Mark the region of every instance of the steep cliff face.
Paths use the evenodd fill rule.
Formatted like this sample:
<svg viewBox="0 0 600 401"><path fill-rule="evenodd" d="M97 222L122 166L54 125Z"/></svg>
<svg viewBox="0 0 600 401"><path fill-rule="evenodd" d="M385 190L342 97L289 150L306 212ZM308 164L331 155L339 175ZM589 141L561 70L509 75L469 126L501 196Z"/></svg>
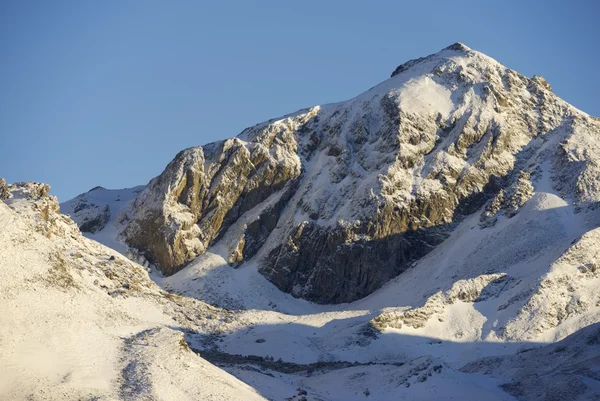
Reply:
<svg viewBox="0 0 600 401"><path fill-rule="evenodd" d="M528 78L459 43L430 56L408 62L398 67L389 79L349 101L314 107L246 129L237 138L185 150L176 156L161 175L151 181L134 202L124 237L129 245L143 250L164 274L173 274L212 245L219 245L232 267L255 257L261 273L283 291L320 303L344 303L363 297L402 272L444 240L463 216L478 211L490 200L481 217L482 226L494 225L498 212L512 218L530 196L532 181L536 181L545 162L552 171L558 191L581 208L596 207L600 199L597 137L600 133L600 123L556 97L543 77Z"/></svg>

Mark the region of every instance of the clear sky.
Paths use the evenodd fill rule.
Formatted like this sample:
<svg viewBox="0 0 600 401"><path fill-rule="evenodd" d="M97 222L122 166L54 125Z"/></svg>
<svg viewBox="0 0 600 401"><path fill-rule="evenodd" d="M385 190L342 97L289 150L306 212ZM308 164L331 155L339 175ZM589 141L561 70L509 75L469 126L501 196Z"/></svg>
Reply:
<svg viewBox="0 0 600 401"><path fill-rule="evenodd" d="M161 171L180 149L234 136L247 126L309 106L349 99L388 77L397 65L409 59L431 54L459 40L528 76L543 75L558 95L589 114L600 116L600 1L480 1L246 1L54 0L0 1L0 174L10 182L28 180L47 182L62 202L99 184L110 189L144 184Z"/></svg>

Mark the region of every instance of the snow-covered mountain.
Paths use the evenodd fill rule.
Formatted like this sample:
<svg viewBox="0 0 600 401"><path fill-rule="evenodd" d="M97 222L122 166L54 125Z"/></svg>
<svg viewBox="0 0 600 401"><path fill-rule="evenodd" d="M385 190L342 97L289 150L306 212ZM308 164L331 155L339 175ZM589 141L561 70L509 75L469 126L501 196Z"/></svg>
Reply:
<svg viewBox="0 0 600 401"><path fill-rule="evenodd" d="M476 212L493 198L481 217L483 226L493 226L500 216L513 217L532 194L535 183L543 178L542 164L548 166L552 187L584 213L600 201L597 181L600 150L595 138L600 130L600 122L560 100L542 77L527 78L486 56L457 43L440 52L399 66L389 79L349 101L314 107L248 128L235 138L185 150L178 154L161 175L151 181L135 200L122 239L139 250L165 274L172 274L209 249L217 247L232 267L251 260L257 262L261 273L281 290L320 304L350 302L366 296L406 270L447 238L464 217Z"/></svg>
<svg viewBox="0 0 600 401"><path fill-rule="evenodd" d="M85 234L84 238L42 184L0 184L0 244L0 296L7 313L0 313L0 351L0 366L9 366L10 375L0 378L0 399L94 399L157 400L181 399L364 400L587 400L600 398L598 383L600 340L600 121L561 101L542 77L527 78L459 42L435 54L399 65L391 78L349 101L310 108L248 128L235 138L181 151L162 173L146 186L120 190L94 189L60 205ZM41 368L31 366L35 354Z"/></svg>

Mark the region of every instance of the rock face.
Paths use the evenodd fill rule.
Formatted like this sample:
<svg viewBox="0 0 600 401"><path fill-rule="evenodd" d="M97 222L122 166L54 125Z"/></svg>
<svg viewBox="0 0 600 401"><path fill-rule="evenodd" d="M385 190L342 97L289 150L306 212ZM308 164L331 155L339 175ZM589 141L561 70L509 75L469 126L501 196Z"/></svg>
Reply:
<svg viewBox="0 0 600 401"><path fill-rule="evenodd" d="M515 216L519 209L533 196L534 188L530 180L530 174L524 171L520 171L517 179L507 190L501 189L495 196L486 206L485 210L481 215L479 224L483 227L489 227L494 225L500 212L502 212L509 218Z"/></svg>
<svg viewBox="0 0 600 401"><path fill-rule="evenodd" d="M173 274L215 244L233 267L254 257L261 273L283 291L319 303L346 303L368 295L442 242L462 217L480 210L492 198L481 217L482 225L493 225L500 211L509 218L530 198L540 159L560 182L557 189L582 208L595 206L600 201L598 187L600 151L593 138L600 133L600 123L556 97L543 77L527 78L459 42L435 54L400 65L388 80L349 101L307 109L246 129L236 138L184 150L142 191L134 203L124 237L129 245L143 250L164 274Z"/></svg>
<svg viewBox="0 0 600 401"><path fill-rule="evenodd" d="M147 251L146 256L157 264L165 274L174 273L192 259L206 250L234 222L247 212L268 200L273 202L260 210L242 233L230 259L234 262L250 257L260 246L274 226L284 203L301 172L301 163L297 151L297 144L293 133L300 129L302 118L285 124L269 126L252 143L238 138L181 151L160 176L152 180L135 201L133 219L124 234L130 245Z"/></svg>
<svg viewBox="0 0 600 401"><path fill-rule="evenodd" d="M4 178L0 178L0 201L2 201L8 199L10 195L10 192L7 184Z"/></svg>

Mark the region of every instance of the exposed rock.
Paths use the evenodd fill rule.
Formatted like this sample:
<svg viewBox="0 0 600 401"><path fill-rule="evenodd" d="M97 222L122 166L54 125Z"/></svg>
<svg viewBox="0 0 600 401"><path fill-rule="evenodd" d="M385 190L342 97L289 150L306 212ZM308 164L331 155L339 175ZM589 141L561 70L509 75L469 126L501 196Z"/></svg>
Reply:
<svg viewBox="0 0 600 401"><path fill-rule="evenodd" d="M319 303L335 303L348 301L364 297L398 274L407 269L410 263L423 256L444 240L447 234L444 228L414 231L403 235L390 235L375 239L359 239L361 232L354 227L340 227L330 230L313 223L305 222L298 227L296 233L288 237L286 242L272 250L262 262L260 272L283 291L289 292L295 296L309 299Z"/></svg>
<svg viewBox="0 0 600 401"><path fill-rule="evenodd" d="M230 255L228 261L232 266L236 266L255 255L266 241L271 232L275 229L281 214L296 187L297 180L286 185L285 189L273 196L273 202L258 208L247 220L239 218L235 225L231 221L229 224L232 229L231 235L242 234ZM236 227L241 223L241 228Z"/></svg>
<svg viewBox="0 0 600 401"><path fill-rule="evenodd" d="M8 186L4 178L0 178L0 201L3 201L9 198L10 192L8 188Z"/></svg>
<svg viewBox="0 0 600 401"><path fill-rule="evenodd" d="M391 310L383 313L371 320L371 324L376 328L380 330L387 328L400 328L405 325L415 328L420 328L424 326L434 314L442 313L446 305L450 305L458 301L471 303L483 301L491 297L497 296L509 286L512 280L504 274L493 274L489 275L484 275L471 279L457 281L448 291L439 291L427 299L424 305L421 307L405 310Z"/></svg>
<svg viewBox="0 0 600 401"><path fill-rule="evenodd" d="M18 211L22 208L27 208L29 213L34 221L33 224L36 231L41 233L48 237L55 235L65 235L77 230L72 220L60 213L60 209L57 198L49 194L50 186L47 184L35 182L19 182L14 184L6 185L8 195L5 201L10 207Z"/></svg>
<svg viewBox="0 0 600 401"><path fill-rule="evenodd" d="M552 91L552 89L551 87L544 77L538 75L534 75L532 79L546 90Z"/></svg>
<svg viewBox="0 0 600 401"><path fill-rule="evenodd" d="M534 188L530 180L530 173L523 171L519 171L518 177L514 184L509 187L505 190L501 189L485 208L480 217L480 226L483 228L492 226L496 223L499 212L503 212L506 217L510 218L515 216L520 208L533 196Z"/></svg>
<svg viewBox="0 0 600 401"><path fill-rule="evenodd" d="M436 55L430 55L430 56L418 58L413 60L410 60L402 64L395 69L391 75L393 77L403 72L408 70L412 67L424 61L426 61L434 57ZM445 48L444 50L448 50L460 52L467 52L471 50L470 48L463 44L458 42Z"/></svg>
<svg viewBox="0 0 600 401"><path fill-rule="evenodd" d="M159 266L164 274L172 274L202 252L234 222L242 215L279 191L286 191L300 175L301 169L294 133L311 118L303 116L296 119L289 119L256 130L256 141L250 142L237 138L185 150L179 153L160 176L152 180L136 200L133 206L133 220L124 233L129 245L145 250L148 258ZM265 210L265 216L258 216L258 227L250 228L248 235L253 238L253 233L258 234L241 252L246 256L255 252L256 244L261 242L259 232L273 227L273 221L281 207ZM231 261L236 262L236 256Z"/></svg>
<svg viewBox="0 0 600 401"><path fill-rule="evenodd" d="M446 50L463 51L470 51L471 49L467 46L464 44L460 42L457 42L445 48Z"/></svg>
<svg viewBox="0 0 600 401"><path fill-rule="evenodd" d="M76 215L80 215L80 222L79 227L82 232L94 233L103 229L110 217L110 209L108 204L101 208L94 204L90 204L83 208L77 210ZM85 215L81 212L85 211Z"/></svg>

